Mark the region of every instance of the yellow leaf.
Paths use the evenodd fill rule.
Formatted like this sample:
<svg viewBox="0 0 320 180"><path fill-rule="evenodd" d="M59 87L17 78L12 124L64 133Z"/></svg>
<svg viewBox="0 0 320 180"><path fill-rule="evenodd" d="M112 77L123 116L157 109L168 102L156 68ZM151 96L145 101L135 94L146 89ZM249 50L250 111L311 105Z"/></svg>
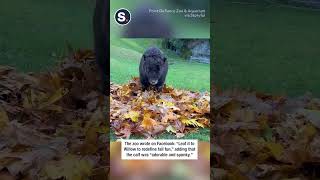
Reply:
<svg viewBox="0 0 320 180"><path fill-rule="evenodd" d="M191 119L183 118L182 117L181 122L186 125L191 125L196 127L200 127L204 128L204 125L198 122L197 123L197 119Z"/></svg>
<svg viewBox="0 0 320 180"><path fill-rule="evenodd" d="M302 135L303 133L305 137L310 138L314 136L317 132L317 129L311 124L309 123L304 127Z"/></svg>
<svg viewBox="0 0 320 180"><path fill-rule="evenodd" d="M160 103L161 103L167 107L174 107L174 103L167 101L166 101L162 99L161 99L157 102Z"/></svg>
<svg viewBox="0 0 320 180"><path fill-rule="evenodd" d="M52 95L45 100L45 102L42 102L38 107L38 109L42 109L48 106L53 104L59 100L65 95L68 93L68 89L62 88L59 89Z"/></svg>
<svg viewBox="0 0 320 180"><path fill-rule="evenodd" d="M110 129L109 126L103 126L99 128L98 131L99 133L104 134L108 134Z"/></svg>
<svg viewBox="0 0 320 180"><path fill-rule="evenodd" d="M166 129L167 132L172 133L170 132L175 133L176 133L176 130L173 126L169 125Z"/></svg>
<svg viewBox="0 0 320 180"><path fill-rule="evenodd" d="M145 129L149 130L153 129L154 125L158 124L157 123L157 121L155 121L155 120L151 118L151 114L150 113L146 113L143 118L143 120L141 126Z"/></svg>
<svg viewBox="0 0 320 180"><path fill-rule="evenodd" d="M138 119L140 115L138 111L130 111L130 112L125 114L124 117L124 118L129 119L130 119L134 122L138 122Z"/></svg>
<svg viewBox="0 0 320 180"><path fill-rule="evenodd" d="M163 106L170 108L174 110L176 110L180 111L180 109L178 107L177 108L173 102L162 100L164 99L162 99L158 100L159 105L160 104L163 104Z"/></svg>
<svg viewBox="0 0 320 180"><path fill-rule="evenodd" d="M283 152L284 150L283 146L280 144L278 143L268 142L267 141L266 146L270 151L272 155L276 158L279 158Z"/></svg>
<svg viewBox="0 0 320 180"><path fill-rule="evenodd" d="M50 79L49 81L52 86L56 89L59 89L57 88L62 87L62 80L60 76L56 73L50 73Z"/></svg>
<svg viewBox="0 0 320 180"><path fill-rule="evenodd" d="M24 108L29 109L31 109L33 105L32 95L32 91L31 93L32 90L29 90L29 93L25 95L25 98L23 99L23 103L22 103Z"/></svg>
<svg viewBox="0 0 320 180"><path fill-rule="evenodd" d="M201 111L197 106L193 105L190 105L188 106L189 108L192 112L201 113Z"/></svg>
<svg viewBox="0 0 320 180"><path fill-rule="evenodd" d="M129 86L128 85L124 85L121 90L120 92L120 96L128 96L129 95L131 91Z"/></svg>

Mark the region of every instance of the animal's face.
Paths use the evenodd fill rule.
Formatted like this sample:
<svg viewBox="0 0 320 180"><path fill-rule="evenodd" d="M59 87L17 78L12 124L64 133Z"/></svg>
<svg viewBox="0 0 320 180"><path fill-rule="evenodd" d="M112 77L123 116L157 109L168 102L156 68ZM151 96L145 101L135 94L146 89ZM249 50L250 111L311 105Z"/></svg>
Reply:
<svg viewBox="0 0 320 180"><path fill-rule="evenodd" d="M151 85L156 85L162 74L164 66L165 60L166 62L166 57L158 56L145 56L144 58L145 64L146 69L145 70L148 75L148 80Z"/></svg>

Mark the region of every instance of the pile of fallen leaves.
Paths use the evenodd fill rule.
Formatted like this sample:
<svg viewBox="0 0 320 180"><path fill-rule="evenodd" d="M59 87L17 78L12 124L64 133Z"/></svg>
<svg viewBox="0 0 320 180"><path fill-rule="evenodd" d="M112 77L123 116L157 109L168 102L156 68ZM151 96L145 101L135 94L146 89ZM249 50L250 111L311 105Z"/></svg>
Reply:
<svg viewBox="0 0 320 180"><path fill-rule="evenodd" d="M109 161L107 145L109 141L109 128L107 121L107 108L104 103L108 100L97 92L98 83L94 56L90 50L76 52L66 59L55 69L49 72L34 74L29 74L19 73L10 67L0 66L0 179L60 179L64 178L77 180L84 179L107 179L109 168Z"/></svg>
<svg viewBox="0 0 320 180"><path fill-rule="evenodd" d="M210 95L206 92L201 93L175 89L166 86L159 92L152 90L146 91L142 91L139 82L139 78L133 78L129 83L121 86L111 83L110 100L110 125L115 131L116 135L123 138L129 138L131 134L139 134L149 138L155 137L160 134L166 132L173 133L177 138L181 138L187 133L197 132L197 128L205 128L210 126Z"/></svg>
<svg viewBox="0 0 320 180"><path fill-rule="evenodd" d="M309 95L298 98L289 98L278 96L272 96L254 92L245 92L237 90L217 93L212 100L212 109L214 120L212 131L211 160L213 179L302 179L320 179L320 100Z"/></svg>
<svg viewBox="0 0 320 180"><path fill-rule="evenodd" d="M238 90L219 92L215 91L209 106L210 99L207 93L192 92L165 87L161 93L150 90L142 92L137 78L133 78L128 84L118 85L111 83L110 107L110 123L118 137L129 138L131 134L143 134L146 138L157 137L159 133L168 132L173 133L179 138L186 134L195 132L198 128L211 127L211 157L212 175L214 179L320 179L320 100L309 95L298 98L291 98L279 96L272 96L254 92L246 92ZM0 66L0 179L107 179L109 171L109 155L108 150L109 138L108 99L98 93L99 82L94 57L90 50L81 50L64 59L58 67L48 72L33 74L18 73L10 67ZM211 121L209 114L211 108Z"/></svg>

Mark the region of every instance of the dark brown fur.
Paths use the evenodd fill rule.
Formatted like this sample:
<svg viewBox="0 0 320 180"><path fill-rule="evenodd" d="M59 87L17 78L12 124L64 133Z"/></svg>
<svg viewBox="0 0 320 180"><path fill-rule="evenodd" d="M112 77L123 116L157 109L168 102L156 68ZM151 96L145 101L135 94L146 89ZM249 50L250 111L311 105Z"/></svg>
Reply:
<svg viewBox="0 0 320 180"><path fill-rule="evenodd" d="M102 84L101 91L105 94L109 94L108 82L109 76L108 71L108 67L109 45L109 21L110 23L109 14L109 1L107 0L96 0L96 6L94 11L93 22L94 42L94 46L96 57L96 61L99 69L100 77Z"/></svg>
<svg viewBox="0 0 320 180"><path fill-rule="evenodd" d="M150 87L153 86L159 91L161 91L165 81L168 69L168 64L167 59L161 51L161 50L155 47L149 47L144 53L141 59L139 68L140 78L141 85L143 90L145 90Z"/></svg>

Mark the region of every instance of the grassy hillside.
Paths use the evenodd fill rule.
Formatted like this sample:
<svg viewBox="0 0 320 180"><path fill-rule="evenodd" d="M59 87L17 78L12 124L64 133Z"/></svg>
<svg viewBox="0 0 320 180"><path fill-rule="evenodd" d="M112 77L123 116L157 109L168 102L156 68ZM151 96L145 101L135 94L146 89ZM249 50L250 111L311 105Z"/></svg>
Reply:
<svg viewBox="0 0 320 180"><path fill-rule="evenodd" d="M26 1L12 0L1 1L0 10L0 64L4 64L13 66L22 71L36 71L45 70L55 64L57 56L61 56L66 48L66 42L70 43L75 47L88 48L92 48L92 32L91 23L92 9L94 1L82 0L57 0L53 1L43 0L30 0Z"/></svg>
<svg viewBox="0 0 320 180"><path fill-rule="evenodd" d="M318 96L320 95L320 75L319 71L320 67L320 25L319 21L320 17L320 11L305 10L282 7L276 4L262 3L259 1L250 0L252 4L242 4L216 0L214 7L214 23L212 28L214 35L215 58L214 65L214 81L225 89L234 87L247 88L277 94L281 94L295 96L304 94L307 90Z"/></svg>

